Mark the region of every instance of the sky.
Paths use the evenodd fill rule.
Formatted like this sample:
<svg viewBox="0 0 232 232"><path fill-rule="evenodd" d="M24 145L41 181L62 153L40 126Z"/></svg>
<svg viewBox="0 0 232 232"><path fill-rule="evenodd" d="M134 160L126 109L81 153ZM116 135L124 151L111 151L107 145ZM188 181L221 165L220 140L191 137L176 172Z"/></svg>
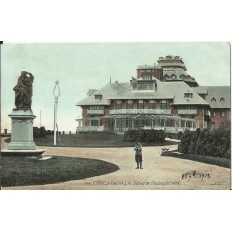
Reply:
<svg viewBox="0 0 232 232"><path fill-rule="evenodd" d="M61 93L59 98L57 119L58 125L60 131L70 131L75 132L77 125L76 119L81 117L81 108L75 104L86 97L87 90L91 88L100 89L110 81L110 75L112 82L129 82L132 76L136 78L136 70L138 65L151 65L157 62L159 56L173 55L182 57L187 69L187 73L195 78L199 85L204 86L230 86L230 45L226 43L172 43L88 43L32 44L22 44L4 43L1 47L1 130L6 129L11 130L11 120L8 115L15 108L14 101L15 94L13 89L16 84L21 71L27 71L32 73L34 77L33 87L32 106L33 113L37 116L34 120L34 126L45 126L45 130L53 129L54 102L53 91L55 83L58 79ZM40 111L41 113L41 125L40 122Z"/></svg>

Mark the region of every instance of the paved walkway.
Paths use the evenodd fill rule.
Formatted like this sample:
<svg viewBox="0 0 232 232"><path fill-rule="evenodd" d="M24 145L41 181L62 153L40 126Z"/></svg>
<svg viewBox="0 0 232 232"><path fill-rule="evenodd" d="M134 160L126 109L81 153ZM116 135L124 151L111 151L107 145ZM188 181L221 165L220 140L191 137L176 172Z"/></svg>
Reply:
<svg viewBox="0 0 232 232"><path fill-rule="evenodd" d="M89 178L81 180L68 181L63 183L35 186L16 187L4 188L2 189L126 189L124 190L131 189L230 189L230 169L188 160L160 156L162 146L157 147L143 147L143 165L144 169L135 169L136 165L134 158L134 154L133 147L129 148L64 148L42 147L37 147L40 149L45 149L46 151L44 155L76 157L91 158L103 160L113 163L119 166L120 170L109 174ZM181 175L195 170L203 176L194 177L191 175L186 175L183 180ZM170 150L176 149L177 145L172 145ZM2 142L2 149L6 148L4 142Z"/></svg>

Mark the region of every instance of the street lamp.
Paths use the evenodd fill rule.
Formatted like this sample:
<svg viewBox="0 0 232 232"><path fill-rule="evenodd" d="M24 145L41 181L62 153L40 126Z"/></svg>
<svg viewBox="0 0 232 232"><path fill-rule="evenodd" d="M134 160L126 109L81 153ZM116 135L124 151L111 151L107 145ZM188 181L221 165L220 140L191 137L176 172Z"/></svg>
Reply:
<svg viewBox="0 0 232 232"><path fill-rule="evenodd" d="M53 92L53 95L55 100L54 109L54 146L56 146L56 136L57 120L57 113L58 99L59 95L60 97L60 92L59 81L57 81L56 80L55 85Z"/></svg>

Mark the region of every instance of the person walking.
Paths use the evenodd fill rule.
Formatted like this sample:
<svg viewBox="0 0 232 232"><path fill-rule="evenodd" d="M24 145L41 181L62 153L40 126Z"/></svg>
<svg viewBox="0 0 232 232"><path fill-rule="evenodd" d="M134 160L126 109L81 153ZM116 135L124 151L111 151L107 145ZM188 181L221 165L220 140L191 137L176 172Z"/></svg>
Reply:
<svg viewBox="0 0 232 232"><path fill-rule="evenodd" d="M140 169L144 169L142 167L142 145L139 143L137 141L134 148L135 152L135 160L137 164L136 170L137 168L138 170L140 166Z"/></svg>

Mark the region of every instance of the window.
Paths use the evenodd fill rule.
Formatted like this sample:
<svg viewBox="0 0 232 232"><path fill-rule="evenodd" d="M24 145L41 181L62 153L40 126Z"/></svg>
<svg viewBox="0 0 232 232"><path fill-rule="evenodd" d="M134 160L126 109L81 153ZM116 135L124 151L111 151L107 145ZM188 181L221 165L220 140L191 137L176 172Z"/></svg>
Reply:
<svg viewBox="0 0 232 232"><path fill-rule="evenodd" d="M216 99L213 97L211 100L212 103L216 103Z"/></svg>
<svg viewBox="0 0 232 232"><path fill-rule="evenodd" d="M89 106L89 110L104 110L104 106Z"/></svg>
<svg viewBox="0 0 232 232"><path fill-rule="evenodd" d="M188 93L184 93L184 98L188 98L186 99L192 98L193 94L194 93L186 92Z"/></svg>
<svg viewBox="0 0 232 232"><path fill-rule="evenodd" d="M172 79L176 79L176 76L174 75L171 76Z"/></svg>
<svg viewBox="0 0 232 232"><path fill-rule="evenodd" d="M156 107L156 101L154 100L149 100L148 105L148 109L155 109Z"/></svg>
<svg viewBox="0 0 232 232"><path fill-rule="evenodd" d="M216 116L216 112L212 112L212 116L215 117Z"/></svg>
<svg viewBox="0 0 232 232"><path fill-rule="evenodd" d="M181 79L184 79L185 77L184 73L183 75L182 73L180 76Z"/></svg>
<svg viewBox="0 0 232 232"><path fill-rule="evenodd" d="M141 90L152 90L153 88L153 82L138 82L138 89Z"/></svg>
<svg viewBox="0 0 232 232"><path fill-rule="evenodd" d="M166 100L161 100L160 103L160 109L167 109L167 107L168 101Z"/></svg>
<svg viewBox="0 0 232 232"><path fill-rule="evenodd" d="M91 126L98 126L98 120L91 120Z"/></svg>
<svg viewBox="0 0 232 232"><path fill-rule="evenodd" d="M169 77L166 73L164 76L165 79L169 79Z"/></svg>
<svg viewBox="0 0 232 232"><path fill-rule="evenodd" d="M192 126L192 122L190 121L186 121L186 127L191 128Z"/></svg>
<svg viewBox="0 0 232 232"><path fill-rule="evenodd" d="M102 99L102 95L95 95L95 99L101 100Z"/></svg>
<svg viewBox="0 0 232 232"><path fill-rule="evenodd" d="M144 101L143 100L139 100L137 103L137 109L144 109Z"/></svg>
<svg viewBox="0 0 232 232"><path fill-rule="evenodd" d="M121 109L122 107L122 101L121 100L117 100L116 102L115 100L115 107L113 108L117 109Z"/></svg>
<svg viewBox="0 0 232 232"><path fill-rule="evenodd" d="M221 111L220 113L220 117L224 117L224 111Z"/></svg>
<svg viewBox="0 0 232 232"><path fill-rule="evenodd" d="M151 76L149 75L142 75L142 79L145 80L151 80Z"/></svg>
<svg viewBox="0 0 232 232"><path fill-rule="evenodd" d="M220 122L219 127L220 128L224 128L224 122Z"/></svg>
<svg viewBox="0 0 232 232"><path fill-rule="evenodd" d="M225 100L222 96L220 99L221 104L222 103L226 102L225 101Z"/></svg>
<svg viewBox="0 0 232 232"><path fill-rule="evenodd" d="M127 100L126 103L126 109L133 109L133 101L131 100Z"/></svg>
<svg viewBox="0 0 232 232"><path fill-rule="evenodd" d="M211 129L215 128L215 122L211 122Z"/></svg>

